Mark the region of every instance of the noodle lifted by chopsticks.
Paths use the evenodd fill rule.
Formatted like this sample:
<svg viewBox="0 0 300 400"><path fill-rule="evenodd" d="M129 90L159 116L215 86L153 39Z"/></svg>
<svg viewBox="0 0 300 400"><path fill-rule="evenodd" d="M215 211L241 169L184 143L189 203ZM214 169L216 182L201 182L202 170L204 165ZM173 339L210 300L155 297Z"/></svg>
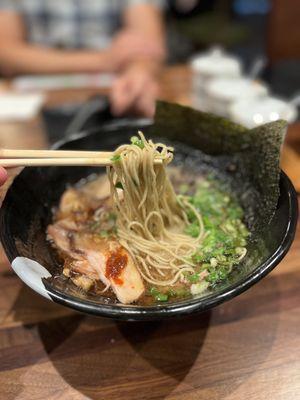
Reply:
<svg viewBox="0 0 300 400"><path fill-rule="evenodd" d="M168 286L185 279L184 273L194 273L195 264L191 258L201 243L204 237L204 230L201 215L192 205L185 200L179 201L166 172L166 167L173 159L173 149L163 144L146 140L143 134L139 132L140 138L133 138L133 144L120 146L114 153L114 161L113 166L107 169L115 211L117 218L117 227L120 244L126 248L133 258L143 278L149 283L160 286ZM183 233L188 223L186 213L187 209L193 210L199 222L200 232L198 238L192 238ZM162 159L162 164L154 165L154 159ZM121 192L118 187L123 189Z"/></svg>

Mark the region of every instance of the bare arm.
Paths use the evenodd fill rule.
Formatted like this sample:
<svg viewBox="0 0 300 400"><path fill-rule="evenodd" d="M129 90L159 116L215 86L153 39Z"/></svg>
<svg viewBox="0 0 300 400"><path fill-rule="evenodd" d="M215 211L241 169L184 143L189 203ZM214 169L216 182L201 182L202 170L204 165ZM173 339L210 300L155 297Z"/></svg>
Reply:
<svg viewBox="0 0 300 400"><path fill-rule="evenodd" d="M3 75L8 76L24 73L33 74L79 72L95 72L111 70L113 67L108 56L105 51L101 52L97 51L71 51L50 49L45 47L32 45L25 40L25 32L22 19L17 13L7 11L0 11L0 70Z"/></svg>
<svg viewBox="0 0 300 400"><path fill-rule="evenodd" d="M156 54L153 52L149 53L148 62L149 60L153 64L157 63L159 66L165 59L166 54L165 41L165 33L162 15L158 8L150 4L145 3L138 5L132 6L127 9L124 15L124 21L125 29L142 38L145 40L146 48L148 44L149 49L156 48ZM140 57L146 59L148 57Z"/></svg>
<svg viewBox="0 0 300 400"><path fill-rule="evenodd" d="M149 117L153 116L155 109L155 100L159 92L158 82L157 81L159 72L166 56L164 26L161 12L155 7L147 3L136 5L128 8L124 16L124 31L120 35L120 42L123 42L120 48L135 47L140 49L135 58L127 63L116 80L112 88L110 97L113 111L117 116L129 112L134 112Z"/></svg>

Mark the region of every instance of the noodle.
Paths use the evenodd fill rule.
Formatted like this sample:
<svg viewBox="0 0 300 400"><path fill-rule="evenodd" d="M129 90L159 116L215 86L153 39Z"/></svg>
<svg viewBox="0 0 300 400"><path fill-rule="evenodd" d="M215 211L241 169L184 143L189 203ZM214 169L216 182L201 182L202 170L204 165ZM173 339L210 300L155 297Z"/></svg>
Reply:
<svg viewBox="0 0 300 400"><path fill-rule="evenodd" d="M137 140L137 144L125 145L120 146L114 153L114 157L117 161L107 169L111 190L111 194L117 218L117 230L120 243L132 256L142 277L149 283L160 286L172 285L179 281L185 281L185 273L193 273L196 265L192 260L191 256L195 253L205 236L202 218L199 212L184 198L178 199L166 172L166 167L173 159L172 149L161 143L154 144L151 140L147 141L140 131ZM199 224L199 237L193 238L183 233L188 223L186 211L191 210L195 215ZM155 164L154 159L161 159L163 164ZM121 186L122 192L116 188Z"/></svg>

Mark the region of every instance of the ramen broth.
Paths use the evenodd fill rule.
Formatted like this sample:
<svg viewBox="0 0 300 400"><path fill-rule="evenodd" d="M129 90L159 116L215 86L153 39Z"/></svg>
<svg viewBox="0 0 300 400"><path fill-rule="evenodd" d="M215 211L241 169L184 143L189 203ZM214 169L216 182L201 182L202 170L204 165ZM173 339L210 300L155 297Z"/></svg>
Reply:
<svg viewBox="0 0 300 400"><path fill-rule="evenodd" d="M173 284L163 286L152 284L137 276L138 271L130 257L130 253L120 247L118 243L118 232L113 204L110 195L110 185L106 175L93 177L67 189L62 196L59 205L53 216L53 223L48 229L49 238L58 255L61 264L60 285L72 286L72 290L81 297L87 295L94 298L101 296L109 303L118 302L115 289L104 282L109 278L113 279L118 287L126 286L118 294L124 304L131 303L142 305L161 304L204 295L226 280L233 269L237 268L246 254L247 238L249 233L243 221L243 211L236 200L230 195L216 179L209 176L200 176L196 178L191 174L176 167L168 167L168 174L179 200L183 198L201 212L205 233L201 246L189 257L195 266L192 273L188 272ZM187 211L188 224L184 229L184 234L193 239L199 234L199 225L192 211ZM97 257L106 254L108 246L110 257L106 262L105 277L90 266L97 265ZM119 278L126 262L130 268L125 283ZM139 296L133 302L130 290L133 283ZM121 197L123 188L118 187Z"/></svg>

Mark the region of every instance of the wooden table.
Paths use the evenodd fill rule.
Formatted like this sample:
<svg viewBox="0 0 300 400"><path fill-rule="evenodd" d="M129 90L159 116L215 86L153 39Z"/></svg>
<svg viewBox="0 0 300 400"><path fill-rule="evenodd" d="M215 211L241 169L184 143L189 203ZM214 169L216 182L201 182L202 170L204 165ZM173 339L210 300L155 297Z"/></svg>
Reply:
<svg viewBox="0 0 300 400"><path fill-rule="evenodd" d="M153 323L122 323L82 315L48 301L24 286L11 270L3 253L1 255L0 278L0 400L23 399L57 399L62 400L105 399L140 400L145 399L224 400L300 400L300 229L288 255L274 271L259 283L242 295L208 312L182 319ZM9 147L44 147L46 143L39 121L35 120L27 124L0 124L0 145ZM171 68L162 76L162 97L175 101L188 102L188 74L186 68ZM299 157L297 151L297 126L293 126L291 137L292 147L284 146L283 164L295 183L299 182ZM83 99L90 91L74 91L49 94L49 103L56 104L71 99Z"/></svg>

